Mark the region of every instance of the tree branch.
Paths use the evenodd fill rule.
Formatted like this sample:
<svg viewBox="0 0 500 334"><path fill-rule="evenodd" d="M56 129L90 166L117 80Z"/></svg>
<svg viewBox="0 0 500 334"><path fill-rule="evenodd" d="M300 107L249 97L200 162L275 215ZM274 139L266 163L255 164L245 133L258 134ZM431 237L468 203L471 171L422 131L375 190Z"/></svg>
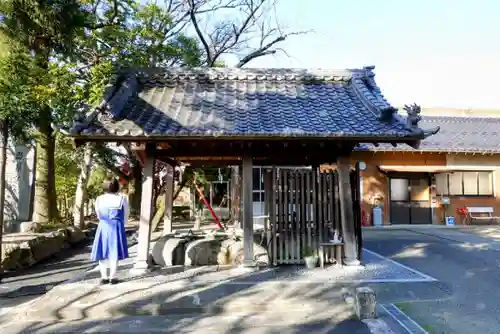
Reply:
<svg viewBox="0 0 500 334"><path fill-rule="evenodd" d="M255 7L253 1L250 1L248 5L249 11L241 26L238 29L235 24L232 24L232 31L233 35L228 37L222 44L214 54L212 58L214 62L223 54L232 48L236 47L240 41L240 39L245 32L255 24L258 18L255 16L262 16L257 14L261 8L262 8L266 1L267 0L261 0Z"/></svg>
<svg viewBox="0 0 500 334"><path fill-rule="evenodd" d="M119 13L118 6L118 0L113 0L113 13L109 19L104 22L96 24L84 24L84 28L90 29L91 30L95 30L110 26L112 26L118 24L116 21L118 17ZM97 7L99 5L96 5L96 9ZM94 11L97 12L97 10Z"/></svg>
<svg viewBox="0 0 500 334"><path fill-rule="evenodd" d="M211 66L215 60L213 59L211 50L209 45L206 40L206 39L199 26L196 16L196 11L195 0L188 0L189 2L189 16L197 35L205 50L206 56L206 61L209 66Z"/></svg>

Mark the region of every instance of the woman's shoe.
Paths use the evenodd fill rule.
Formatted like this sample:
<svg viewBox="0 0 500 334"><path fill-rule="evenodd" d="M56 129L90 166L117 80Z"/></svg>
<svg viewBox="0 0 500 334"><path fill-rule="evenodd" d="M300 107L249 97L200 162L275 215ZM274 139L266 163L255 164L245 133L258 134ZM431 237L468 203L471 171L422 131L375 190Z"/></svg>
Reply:
<svg viewBox="0 0 500 334"><path fill-rule="evenodd" d="M119 281L117 280L119 279L113 278L109 280L109 283L113 285L117 284Z"/></svg>
<svg viewBox="0 0 500 334"><path fill-rule="evenodd" d="M100 284L102 285L109 284L110 282L110 280L106 278L105 280L104 278L100 280Z"/></svg>

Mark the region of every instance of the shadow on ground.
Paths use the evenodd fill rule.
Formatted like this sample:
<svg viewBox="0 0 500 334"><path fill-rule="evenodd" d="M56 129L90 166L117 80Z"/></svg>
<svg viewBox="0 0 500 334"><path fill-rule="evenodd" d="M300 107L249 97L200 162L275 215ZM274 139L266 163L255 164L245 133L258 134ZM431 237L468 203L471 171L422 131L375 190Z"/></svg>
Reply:
<svg viewBox="0 0 500 334"><path fill-rule="evenodd" d="M164 275L160 272L121 283L115 286L97 286L98 278L82 283L61 285L19 314L6 316L2 319L6 330L15 328L18 333L61 333L65 332L100 331L123 333L127 332L198 333L316 333L371 333L363 322L353 320L353 307L344 302L345 289L333 282L308 282L301 279L301 271L291 268L276 270L268 270L247 274L239 273L236 278L234 270L215 271L201 275L192 275L186 272L174 275ZM7 320L15 320L8 325Z"/></svg>
<svg viewBox="0 0 500 334"><path fill-rule="evenodd" d="M500 283L500 262L499 251L493 247L494 243L490 240L479 238L452 230L443 229L426 231L417 228L403 230L371 231L364 234L365 246L371 250L432 276L439 280L433 287L412 284L403 298L394 298L394 289L391 289L392 298L387 302L397 302L400 308L422 326L430 328L429 332L442 333L492 333L491 328L498 328L498 309L500 309L500 295L497 288ZM489 234L495 232L488 229ZM434 291L439 292L434 296Z"/></svg>

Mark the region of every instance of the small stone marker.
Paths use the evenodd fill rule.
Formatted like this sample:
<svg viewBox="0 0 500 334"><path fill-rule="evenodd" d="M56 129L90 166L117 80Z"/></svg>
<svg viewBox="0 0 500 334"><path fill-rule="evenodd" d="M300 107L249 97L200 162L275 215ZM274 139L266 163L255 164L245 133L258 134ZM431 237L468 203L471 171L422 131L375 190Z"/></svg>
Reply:
<svg viewBox="0 0 500 334"><path fill-rule="evenodd" d="M367 287L358 287L355 291L355 305L356 313L357 317L361 320L372 319L376 318L376 297L375 293L371 288Z"/></svg>

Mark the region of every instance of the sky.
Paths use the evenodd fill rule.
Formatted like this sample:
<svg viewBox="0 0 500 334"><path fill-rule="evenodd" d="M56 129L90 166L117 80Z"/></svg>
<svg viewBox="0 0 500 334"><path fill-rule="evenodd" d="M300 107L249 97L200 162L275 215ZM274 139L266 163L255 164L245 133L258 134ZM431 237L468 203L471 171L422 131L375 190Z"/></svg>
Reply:
<svg viewBox="0 0 500 334"><path fill-rule="evenodd" d="M500 108L500 18L500 1L496 0L333 0L281 0L276 10L281 25L287 27L287 31L298 31L313 30L312 33L291 37L279 46L284 48L290 57L283 54L254 60L246 67L284 67L333 69L358 68L368 65L375 65L376 80L388 101L397 106L414 102L424 107L477 108Z"/></svg>

